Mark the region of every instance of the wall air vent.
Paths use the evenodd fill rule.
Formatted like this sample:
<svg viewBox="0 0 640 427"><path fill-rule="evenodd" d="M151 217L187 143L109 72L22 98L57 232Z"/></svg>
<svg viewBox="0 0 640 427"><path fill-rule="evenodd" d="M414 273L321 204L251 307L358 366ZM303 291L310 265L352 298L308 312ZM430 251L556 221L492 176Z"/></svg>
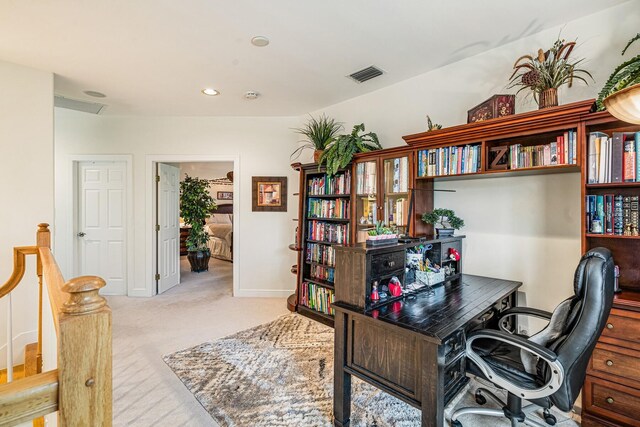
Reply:
<svg viewBox="0 0 640 427"><path fill-rule="evenodd" d="M347 76L359 83L361 83L379 76L383 74L383 71L379 69L374 66L370 66L366 68L353 73Z"/></svg>
<svg viewBox="0 0 640 427"><path fill-rule="evenodd" d="M55 94L54 101L54 106L83 112L95 114L99 114L106 105L98 103L89 102L77 100L72 99L63 97Z"/></svg>

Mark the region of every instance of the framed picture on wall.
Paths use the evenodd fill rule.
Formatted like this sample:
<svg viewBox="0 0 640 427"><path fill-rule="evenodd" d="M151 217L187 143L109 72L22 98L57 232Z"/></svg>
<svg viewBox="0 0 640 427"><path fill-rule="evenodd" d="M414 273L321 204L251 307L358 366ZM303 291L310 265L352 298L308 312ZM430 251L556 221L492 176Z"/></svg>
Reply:
<svg viewBox="0 0 640 427"><path fill-rule="evenodd" d="M252 211L283 212L287 212L287 177L252 177Z"/></svg>
<svg viewBox="0 0 640 427"><path fill-rule="evenodd" d="M219 200L233 200L233 192L219 191L217 193L217 197L215 197Z"/></svg>

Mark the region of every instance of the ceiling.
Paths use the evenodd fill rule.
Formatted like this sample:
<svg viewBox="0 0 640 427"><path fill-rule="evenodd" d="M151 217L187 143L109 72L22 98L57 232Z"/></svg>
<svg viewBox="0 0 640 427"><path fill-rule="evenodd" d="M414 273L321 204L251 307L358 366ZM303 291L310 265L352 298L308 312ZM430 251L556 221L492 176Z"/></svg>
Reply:
<svg viewBox="0 0 640 427"><path fill-rule="evenodd" d="M380 88L476 54L542 30L624 2L620 0L538 0L530 2L507 0L330 0L312 1L290 0L69 0L49 1L27 0L1 0L0 5L0 60L55 72L55 93L70 98L108 104L101 114L135 115L220 116L287 116L300 115ZM386 72L380 77L359 85L345 76L370 65L376 65ZM267 36L272 43L262 48L252 46L249 40L256 35ZM108 97L101 100L84 95L85 90L103 91ZM214 87L222 93L218 96L208 97L199 92L206 87ZM258 100L245 100L243 94L251 89L260 93Z"/></svg>

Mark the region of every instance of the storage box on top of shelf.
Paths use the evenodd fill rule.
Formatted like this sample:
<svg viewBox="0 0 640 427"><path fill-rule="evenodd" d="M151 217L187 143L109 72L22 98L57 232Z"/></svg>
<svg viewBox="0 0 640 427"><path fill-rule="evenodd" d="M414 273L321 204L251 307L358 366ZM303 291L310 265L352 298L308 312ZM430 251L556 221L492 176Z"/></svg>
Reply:
<svg viewBox="0 0 640 427"><path fill-rule="evenodd" d="M469 110L468 111L468 118L467 123L472 123L515 114L515 95L495 95Z"/></svg>

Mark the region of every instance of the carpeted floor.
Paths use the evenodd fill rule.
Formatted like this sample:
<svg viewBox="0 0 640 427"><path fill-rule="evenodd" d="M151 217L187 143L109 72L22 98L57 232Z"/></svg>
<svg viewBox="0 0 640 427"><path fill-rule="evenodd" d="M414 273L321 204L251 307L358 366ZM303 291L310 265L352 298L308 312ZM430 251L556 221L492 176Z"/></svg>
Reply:
<svg viewBox="0 0 640 427"><path fill-rule="evenodd" d="M212 342L208 342L164 356L164 360L201 404L221 426L237 427L252 426L289 426L328 427L332 425L333 366L333 329L296 314L281 316L274 321ZM355 427L420 426L420 411L354 378L353 384L351 425ZM468 427L494 427L510 425L507 421L470 415L459 419ZM447 408L447 419L454 407L476 406L473 396L473 389L469 388ZM559 426L577 426L575 422L556 412Z"/></svg>

